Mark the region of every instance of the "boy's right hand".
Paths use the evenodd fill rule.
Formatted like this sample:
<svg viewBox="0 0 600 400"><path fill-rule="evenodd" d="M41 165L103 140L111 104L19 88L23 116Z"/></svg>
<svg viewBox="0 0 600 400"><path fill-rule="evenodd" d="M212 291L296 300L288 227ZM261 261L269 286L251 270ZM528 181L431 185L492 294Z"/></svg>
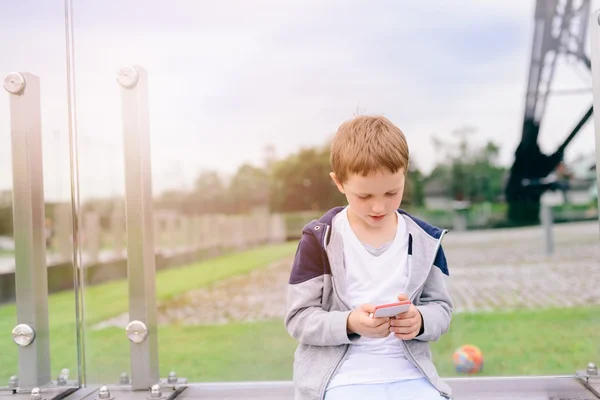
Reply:
<svg viewBox="0 0 600 400"><path fill-rule="evenodd" d="M363 304L351 312L347 321L347 327L348 333L355 333L365 337L376 338L383 338L390 335L390 318L387 317L383 318L374 318L369 315L375 312L375 306L368 304Z"/></svg>

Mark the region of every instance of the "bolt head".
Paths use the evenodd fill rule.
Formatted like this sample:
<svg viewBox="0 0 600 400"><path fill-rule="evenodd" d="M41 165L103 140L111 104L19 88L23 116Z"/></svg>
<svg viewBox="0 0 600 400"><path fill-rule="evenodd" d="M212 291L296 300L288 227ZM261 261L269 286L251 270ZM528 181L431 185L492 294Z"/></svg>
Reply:
<svg viewBox="0 0 600 400"><path fill-rule="evenodd" d="M120 384L127 385L125 384L129 384L129 377L127 373L125 372L123 372L120 377Z"/></svg>
<svg viewBox="0 0 600 400"><path fill-rule="evenodd" d="M151 400L153 400L162 399L163 397L162 393L160 391L160 385L156 384L150 388L150 395L146 397L146 399Z"/></svg>
<svg viewBox="0 0 600 400"><path fill-rule="evenodd" d="M26 82L24 78L21 74L17 73L9 73L4 79L4 83L3 85L6 91L12 94L19 95L23 92L26 86Z"/></svg>
<svg viewBox="0 0 600 400"><path fill-rule="evenodd" d="M98 393L98 398L101 399L110 399L111 397L110 391L109 390L107 386L101 386Z"/></svg>
<svg viewBox="0 0 600 400"><path fill-rule="evenodd" d="M140 321L134 320L129 323L126 327L126 334L130 341L137 344L143 342L146 338L148 334L148 330L145 324Z"/></svg>
<svg viewBox="0 0 600 400"><path fill-rule="evenodd" d="M16 376L11 376L9 379L9 387L12 388L17 388L18 386L18 377Z"/></svg>
<svg viewBox="0 0 600 400"><path fill-rule="evenodd" d="M33 388L31 392L31 399L34 400L41 400L42 398L41 389L39 388Z"/></svg>
<svg viewBox="0 0 600 400"><path fill-rule="evenodd" d="M30 345L34 341L35 337L35 330L30 325L26 324L19 324L13 329L12 334L13 340L18 346L22 347L26 347Z"/></svg>
<svg viewBox="0 0 600 400"><path fill-rule="evenodd" d="M127 88L134 88L137 84L139 79L139 75L137 71L134 66L128 65L123 65L119 70L117 74L117 81L122 87Z"/></svg>
<svg viewBox="0 0 600 400"><path fill-rule="evenodd" d="M152 399L159 399L163 397L161 392L160 389L160 385L156 384L151 387L150 395L149 398Z"/></svg>

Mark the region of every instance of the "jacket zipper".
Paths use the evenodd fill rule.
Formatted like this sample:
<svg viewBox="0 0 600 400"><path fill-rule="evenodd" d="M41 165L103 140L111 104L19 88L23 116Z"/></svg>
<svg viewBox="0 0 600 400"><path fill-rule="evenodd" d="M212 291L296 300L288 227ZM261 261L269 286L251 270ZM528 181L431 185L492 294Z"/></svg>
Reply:
<svg viewBox="0 0 600 400"><path fill-rule="evenodd" d="M320 391L320 399L324 399L327 386L333 375L339 367L346 354L348 350L350 345L348 344L345 349L341 355L333 365L333 366L325 378L322 384ZM335 284L335 280L332 273L332 279L331 277L332 284L332 288L335 294L340 300L341 303L347 308L349 308L337 291L336 285Z"/></svg>
<svg viewBox="0 0 600 400"><path fill-rule="evenodd" d="M327 386L333 375L339 367L346 354L348 350L350 345L344 345L346 346L344 350L341 355L333 365L331 369L325 378L321 386L320 393L320 399L324 399L326 391ZM352 309L344 300L340 295L337 290L337 286L336 286L333 272L332 270L331 277L331 282L333 291L344 307L345 306L347 309L347 311ZM326 249L327 244L325 242L329 228L329 226L327 226L324 237L324 245Z"/></svg>
<svg viewBox="0 0 600 400"><path fill-rule="evenodd" d="M450 395L439 389L431 380L423 370L421 366L418 363L408 348L408 347L404 341L402 341L402 345L407 355L409 356L413 363L420 371L423 375L430 383L440 394L442 396L446 398L450 399Z"/></svg>
<svg viewBox="0 0 600 400"><path fill-rule="evenodd" d="M413 363L420 371L423 375L438 392L444 397L450 399L451 396L438 388L425 373L412 354L406 343L402 339L401 343L407 355L409 356ZM442 240L444 236L449 230L443 230L441 235L436 246L431 264L433 266L437 253L441 245ZM412 302L417 294L425 284L426 279L415 291L409 300Z"/></svg>
<svg viewBox="0 0 600 400"><path fill-rule="evenodd" d="M334 364L332 369L331 369L323 382L321 386L319 397L322 400L325 398L325 395L328 383L330 382L331 378L333 375L337 370L341 364L342 360L344 359L350 345L347 344L344 350L341 355L338 359Z"/></svg>
<svg viewBox="0 0 600 400"><path fill-rule="evenodd" d="M441 247L441 243L443 238L448 231L449 230L443 230L437 243L434 252L433 258L431 261L430 266L434 266L435 258L440 247ZM427 279L425 279L421 284L414 292L410 298L409 300L412 302L417 293L423 288L425 284Z"/></svg>
<svg viewBox="0 0 600 400"><path fill-rule="evenodd" d="M352 307L346 303L344 299L339 293L336 286L335 282L335 278L333 272L333 268L330 264L332 287L333 291L342 304L342 305L346 307L347 311L351 311ZM329 230L329 226L327 226L324 237L326 238ZM328 243L325 243L325 238L324 240L325 250Z"/></svg>

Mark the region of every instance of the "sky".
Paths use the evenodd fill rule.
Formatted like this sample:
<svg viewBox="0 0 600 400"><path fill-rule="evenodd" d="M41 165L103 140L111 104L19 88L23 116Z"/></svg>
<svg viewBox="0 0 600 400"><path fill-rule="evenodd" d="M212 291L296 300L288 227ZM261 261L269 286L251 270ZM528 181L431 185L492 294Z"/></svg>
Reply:
<svg viewBox="0 0 600 400"><path fill-rule="evenodd" d="M115 196L124 192L120 88L115 79L120 65L136 64L148 71L150 128L153 190L156 194L169 189L189 189L201 169L214 169L230 175L243 163L263 164L265 145L273 145L279 158L305 147L322 145L333 135L340 124L357 113L386 115L407 135L413 163L427 173L437 161L432 142L434 135L448 141L456 140L451 132L465 126L476 128L475 145L493 139L501 148L500 163L509 166L520 138L531 47L535 1L500 0L476 1L314 1L177 1L107 0L100 2L73 0L74 18L76 116L79 147L79 177L81 198ZM64 13L62 0L4 0L0 24L0 76L13 71L30 72L40 77L45 196L49 200L70 198L67 90ZM541 149L549 153L559 145L592 102L591 91L549 98L540 136ZM12 187L8 93L0 94L0 190ZM553 89L591 88L591 74L582 67L562 61L558 63ZM595 151L592 120L570 145L566 160ZM592 11L600 5L594 0Z"/></svg>

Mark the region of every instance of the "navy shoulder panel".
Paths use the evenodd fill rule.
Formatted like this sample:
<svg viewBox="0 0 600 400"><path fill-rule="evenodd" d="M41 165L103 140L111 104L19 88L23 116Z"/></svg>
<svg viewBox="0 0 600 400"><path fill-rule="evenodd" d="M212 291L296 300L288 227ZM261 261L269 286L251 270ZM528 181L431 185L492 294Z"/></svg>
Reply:
<svg viewBox="0 0 600 400"><path fill-rule="evenodd" d="M296 284L301 283L322 275L331 273L329 262L325 249L325 235L330 231L330 227L333 219L345 207L336 207L331 209L317 220L313 220L304 226L302 232L302 236L297 249L293 264L289 282L291 284Z"/></svg>
<svg viewBox="0 0 600 400"><path fill-rule="evenodd" d="M332 223L333 218L340 212L345 208L343 207L335 207L327 212L317 220L313 220L311 221L303 227L302 232L304 234L314 235L321 246L325 251L325 244L329 238L325 238L325 235L328 231L328 227L330 227Z"/></svg>
<svg viewBox="0 0 600 400"><path fill-rule="evenodd" d="M303 233L297 249L293 263L289 281L289 284L298 284L326 274L331 274L330 267L327 256L316 236L310 233Z"/></svg>
<svg viewBox="0 0 600 400"><path fill-rule="evenodd" d="M447 261L442 246L440 246L436 255L436 257L434 261L434 266L438 267L445 275L449 276L449 271Z"/></svg>
<svg viewBox="0 0 600 400"><path fill-rule="evenodd" d="M424 230L427 234L436 239L440 239L442 234L443 230L424 221L416 217L401 209L397 211L402 214L406 215L412 219L420 228Z"/></svg>

